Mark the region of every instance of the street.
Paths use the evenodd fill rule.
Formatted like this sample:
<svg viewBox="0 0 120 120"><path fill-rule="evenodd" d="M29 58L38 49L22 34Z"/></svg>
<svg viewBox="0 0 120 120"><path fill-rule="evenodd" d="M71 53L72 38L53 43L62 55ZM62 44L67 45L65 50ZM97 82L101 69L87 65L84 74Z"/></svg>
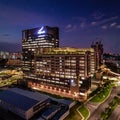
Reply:
<svg viewBox="0 0 120 120"><path fill-rule="evenodd" d="M117 107L112 113L108 120L113 120L114 117L114 120L120 120L120 115L119 117L120 113L120 105L117 106Z"/></svg>
<svg viewBox="0 0 120 120"><path fill-rule="evenodd" d="M117 88L113 88L110 95L106 101L104 103L100 104L96 105L98 104L94 105L94 106L93 108L93 103L89 102L87 106L88 109L90 110L91 114L88 120L101 120L100 116L101 114L105 109L106 108L107 108L109 103L111 102L115 95L116 97L117 93ZM92 105L92 109L91 107Z"/></svg>

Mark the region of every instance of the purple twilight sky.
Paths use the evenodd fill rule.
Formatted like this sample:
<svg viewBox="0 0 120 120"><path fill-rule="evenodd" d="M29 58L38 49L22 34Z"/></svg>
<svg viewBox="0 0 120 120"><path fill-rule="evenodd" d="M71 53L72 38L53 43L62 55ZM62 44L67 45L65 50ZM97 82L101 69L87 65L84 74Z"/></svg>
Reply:
<svg viewBox="0 0 120 120"><path fill-rule="evenodd" d="M9 51L21 51L22 36L21 30L32 28L44 26L46 25L54 27L55 26L59 27L60 33L60 46L79 47L90 47L90 45L93 41L102 40L102 41L104 45L105 52L119 53L120 51L120 1L118 0L0 0L0 50Z"/></svg>

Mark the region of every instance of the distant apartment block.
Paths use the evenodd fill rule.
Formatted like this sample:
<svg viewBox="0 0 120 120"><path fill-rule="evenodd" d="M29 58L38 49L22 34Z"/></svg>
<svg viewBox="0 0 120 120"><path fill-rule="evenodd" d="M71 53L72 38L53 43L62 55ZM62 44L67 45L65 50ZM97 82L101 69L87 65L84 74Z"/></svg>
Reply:
<svg viewBox="0 0 120 120"><path fill-rule="evenodd" d="M9 54L9 52L1 51L0 52L0 67L4 67L6 64L8 60Z"/></svg>
<svg viewBox="0 0 120 120"><path fill-rule="evenodd" d="M22 67L22 53L21 52L18 52L14 53L9 53L8 62L7 60L6 66L11 66L18 67Z"/></svg>
<svg viewBox="0 0 120 120"><path fill-rule="evenodd" d="M9 52L0 51L0 66L4 66L2 67L7 66L23 67L22 66L22 53L20 52L11 53Z"/></svg>
<svg viewBox="0 0 120 120"><path fill-rule="evenodd" d="M7 59L9 56L9 52L1 51L0 52L0 58L3 59Z"/></svg>

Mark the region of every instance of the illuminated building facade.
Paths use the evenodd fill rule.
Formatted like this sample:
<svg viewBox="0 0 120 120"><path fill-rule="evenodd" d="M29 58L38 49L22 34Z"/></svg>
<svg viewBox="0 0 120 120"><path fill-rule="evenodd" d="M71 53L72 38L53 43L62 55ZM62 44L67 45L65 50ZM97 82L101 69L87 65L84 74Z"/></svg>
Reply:
<svg viewBox="0 0 120 120"><path fill-rule="evenodd" d="M53 27L45 26L43 27L42 27L31 29L23 30L22 33L22 43L23 65L22 64L23 68L23 72L27 74L27 73L30 74L34 72L34 57L35 49L39 47L42 48L47 48L51 47L54 48L59 47L59 29L57 27Z"/></svg>
<svg viewBox="0 0 120 120"><path fill-rule="evenodd" d="M45 48L43 49L40 48L36 49L35 60L35 76L27 76L28 81L28 86L32 88L36 88L39 89L43 88L42 90L46 89L53 91L57 94L61 92L63 93L61 95L65 94L71 96L72 98L75 97L79 98L81 94L82 95L85 95L90 87L91 83L91 81L90 76L94 73L95 69L95 58L94 49L90 48L83 49L73 48Z"/></svg>
<svg viewBox="0 0 120 120"><path fill-rule="evenodd" d="M8 62L7 60L6 66L12 66L21 67L22 65L22 56L21 52L18 52L14 53L9 53Z"/></svg>
<svg viewBox="0 0 120 120"><path fill-rule="evenodd" d="M9 56L9 52L0 51L0 68L6 66L6 64L8 60Z"/></svg>
<svg viewBox="0 0 120 120"><path fill-rule="evenodd" d="M0 51L0 59L8 59L9 57L9 52Z"/></svg>
<svg viewBox="0 0 120 120"><path fill-rule="evenodd" d="M30 88L36 89L55 94L61 95L67 97L78 98L79 100L80 96L85 97L87 96L87 92L89 89L91 85L91 77L94 73L96 69L96 65L97 65L95 49L93 48L59 48L59 29L56 27L50 27L46 26L44 27L36 28L22 31L22 40L23 60L23 71L25 74L24 79L27 83Z"/></svg>

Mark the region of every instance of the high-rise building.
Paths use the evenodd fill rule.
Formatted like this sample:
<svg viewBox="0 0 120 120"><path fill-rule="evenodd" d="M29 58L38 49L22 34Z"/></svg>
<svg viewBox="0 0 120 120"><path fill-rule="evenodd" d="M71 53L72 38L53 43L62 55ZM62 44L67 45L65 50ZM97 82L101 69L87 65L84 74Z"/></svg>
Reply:
<svg viewBox="0 0 120 120"><path fill-rule="evenodd" d="M41 48L47 48L51 47L54 48L59 47L59 31L58 27L56 27L42 26L44 27L40 27L32 29L23 30L22 33L22 43L23 65L23 72L27 74L28 72L28 74L32 74L34 71L34 57L35 49L40 47Z"/></svg>
<svg viewBox="0 0 120 120"><path fill-rule="evenodd" d="M68 96L79 98L81 96L80 95L85 97L85 93L86 95L89 88L90 88L91 82L90 76L94 73L95 69L95 60L94 49L90 48L83 49L73 48L48 48L44 49L38 48L35 53L35 71L34 75L36 76L27 76L26 78L28 82L28 86L32 88L36 88L44 91L44 90L48 89L47 91L55 92L56 94L60 94L58 93Z"/></svg>
<svg viewBox="0 0 120 120"><path fill-rule="evenodd" d="M56 27L50 27L46 26L44 27L36 28L22 31L22 40L23 60L23 72L25 73L24 80L27 81L28 87L48 92L55 94L58 94L67 97L77 98L79 99L81 97L85 98L87 96L87 92L89 89L91 85L91 77L94 73L96 69L97 61L95 60L96 58L95 49L91 48L59 48L59 29Z"/></svg>
<svg viewBox="0 0 120 120"><path fill-rule="evenodd" d="M95 57L96 63L96 68L97 70L102 63L103 61L103 49L104 51L103 47L103 43L102 45L101 41L95 43L93 42L91 46L95 51L95 53L96 59Z"/></svg>

